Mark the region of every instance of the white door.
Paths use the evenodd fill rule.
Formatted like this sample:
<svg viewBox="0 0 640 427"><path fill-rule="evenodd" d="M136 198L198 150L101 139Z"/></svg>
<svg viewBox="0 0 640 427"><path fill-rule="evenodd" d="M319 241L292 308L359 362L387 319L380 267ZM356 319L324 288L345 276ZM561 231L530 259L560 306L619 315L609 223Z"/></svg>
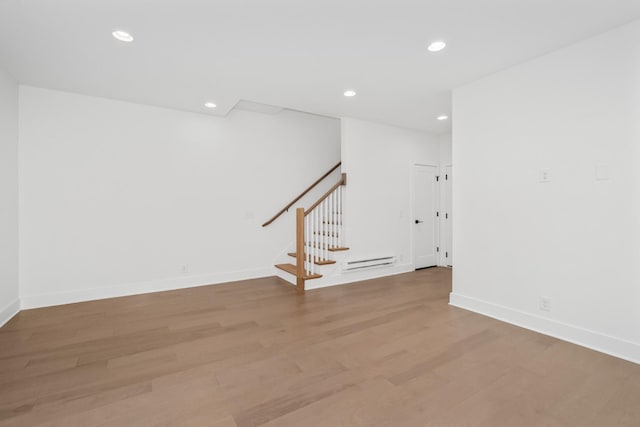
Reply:
<svg viewBox="0 0 640 427"><path fill-rule="evenodd" d="M413 216L412 220L414 251L414 265L416 269L421 268L429 267L437 265L437 253L436 249L438 225L438 217L436 216L437 204L437 168L434 166L415 164L413 172Z"/></svg>
<svg viewBox="0 0 640 427"><path fill-rule="evenodd" d="M444 177L444 206L442 218L444 222L444 234L443 239L444 243L441 254L442 264L448 266L453 266L452 231L452 166L445 166Z"/></svg>

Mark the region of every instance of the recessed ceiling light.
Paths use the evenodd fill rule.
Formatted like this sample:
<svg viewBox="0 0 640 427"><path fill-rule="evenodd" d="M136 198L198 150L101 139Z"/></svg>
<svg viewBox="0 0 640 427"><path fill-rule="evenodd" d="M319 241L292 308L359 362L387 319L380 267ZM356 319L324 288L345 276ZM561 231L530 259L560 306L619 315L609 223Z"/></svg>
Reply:
<svg viewBox="0 0 640 427"><path fill-rule="evenodd" d="M347 97L352 97L356 95L356 92L352 90L348 90L344 92L344 96Z"/></svg>
<svg viewBox="0 0 640 427"><path fill-rule="evenodd" d="M218 106L215 103L211 102L207 102L203 105L208 108L209 108L213 109L211 108L215 108Z"/></svg>
<svg viewBox="0 0 640 427"><path fill-rule="evenodd" d="M437 117L437 120L442 121L448 120L450 118L446 115L441 115Z"/></svg>
<svg viewBox="0 0 640 427"><path fill-rule="evenodd" d="M133 36L129 33L125 31L119 30L117 30L112 32L113 37L123 42L131 42L134 40Z"/></svg>
<svg viewBox="0 0 640 427"><path fill-rule="evenodd" d="M434 41L428 46L428 50L431 52L438 52L442 50L446 47L446 43L443 41Z"/></svg>

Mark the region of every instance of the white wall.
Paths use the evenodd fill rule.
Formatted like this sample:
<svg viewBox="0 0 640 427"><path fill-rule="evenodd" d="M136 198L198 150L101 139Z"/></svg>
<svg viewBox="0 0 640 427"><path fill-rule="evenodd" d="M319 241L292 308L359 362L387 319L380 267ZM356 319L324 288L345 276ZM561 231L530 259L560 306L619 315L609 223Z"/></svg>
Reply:
<svg viewBox="0 0 640 427"><path fill-rule="evenodd" d="M0 326L10 319L19 309L18 249L18 85L10 76L0 69Z"/></svg>
<svg viewBox="0 0 640 427"><path fill-rule="evenodd" d="M455 262L452 303L635 361L640 363L640 64L640 22L632 24L454 90L453 161L455 165L454 196L454 236ZM600 164L609 168L609 179L598 180L595 173ZM540 297L551 298L551 312L540 311ZM551 183L539 183L539 172L549 167Z"/></svg>
<svg viewBox="0 0 640 427"><path fill-rule="evenodd" d="M342 154L343 170L348 176L348 183L345 189L345 233L350 250L346 257L356 259L373 256L394 255L399 259L395 266L388 268L380 268L360 273L345 273L345 280L380 276L413 270L411 233L412 229L411 204L411 181L413 164L423 162L439 165L439 137L425 133L345 117L342 121Z"/></svg>
<svg viewBox="0 0 640 427"><path fill-rule="evenodd" d="M294 238L293 212L265 229L260 225L340 159L340 125L338 120L289 111L274 115L235 111L225 119L30 87L20 87L20 190L21 194L20 251L21 293L24 308L269 275L273 274L273 262Z"/></svg>
<svg viewBox="0 0 640 427"><path fill-rule="evenodd" d="M452 165L452 134L449 133L438 136L439 144L439 159L441 167Z"/></svg>

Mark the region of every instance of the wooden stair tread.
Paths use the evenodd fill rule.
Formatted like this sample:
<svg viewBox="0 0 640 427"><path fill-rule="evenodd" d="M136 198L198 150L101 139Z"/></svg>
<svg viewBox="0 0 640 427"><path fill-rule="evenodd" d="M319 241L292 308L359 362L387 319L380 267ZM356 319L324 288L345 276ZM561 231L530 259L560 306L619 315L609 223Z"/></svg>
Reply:
<svg viewBox="0 0 640 427"><path fill-rule="evenodd" d="M297 272L297 269L295 265L291 264L277 264L279 265L275 265L275 267L280 269L295 276L296 276ZM302 278L305 280L315 279L320 278L323 276L319 274L314 274L312 275L306 275Z"/></svg>
<svg viewBox="0 0 640 427"><path fill-rule="evenodd" d="M333 260L314 260L314 264L319 265L327 265L334 264L337 262ZM294 258L298 257L296 256L298 255L294 252L290 253L288 253L288 255Z"/></svg>
<svg viewBox="0 0 640 427"><path fill-rule="evenodd" d="M341 251L345 251L350 249L347 247L331 247L327 250L334 252Z"/></svg>

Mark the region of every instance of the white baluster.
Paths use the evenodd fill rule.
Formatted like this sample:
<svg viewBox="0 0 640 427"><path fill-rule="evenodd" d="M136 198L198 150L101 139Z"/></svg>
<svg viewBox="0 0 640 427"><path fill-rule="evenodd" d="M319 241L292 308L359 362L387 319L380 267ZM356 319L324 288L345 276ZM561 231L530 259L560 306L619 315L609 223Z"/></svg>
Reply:
<svg viewBox="0 0 640 427"><path fill-rule="evenodd" d="M339 241L338 245L341 247L344 247L344 228L342 228L342 220L344 217L344 208L342 205L342 184L338 189L338 212L340 212L340 224L338 225L338 229L340 234Z"/></svg>
<svg viewBox="0 0 640 427"><path fill-rule="evenodd" d="M316 232L316 241L314 247L314 265L317 261L319 257L320 245L320 244L322 236L319 223L319 211L316 206L314 210L314 220ZM318 267L314 267L314 269L316 268Z"/></svg>
<svg viewBox="0 0 640 427"><path fill-rule="evenodd" d="M305 238L304 265L305 275L309 274L308 273L309 268L308 259L309 250L310 238L310 218L307 216L305 216Z"/></svg>
<svg viewBox="0 0 640 427"><path fill-rule="evenodd" d="M307 216L309 223L309 244L308 249L306 253L307 263L307 274L311 274L311 272L313 268L312 261L311 256L312 258L312 248L314 235L313 234L312 219L310 215Z"/></svg>
<svg viewBox="0 0 640 427"><path fill-rule="evenodd" d="M318 236L316 243L315 252L316 261L318 261L320 258L322 236L321 223L320 216L321 218L320 212L318 207L313 211L316 212L316 228L318 232L317 236Z"/></svg>
<svg viewBox="0 0 640 427"><path fill-rule="evenodd" d="M333 241L331 237L331 233L333 232L333 213L331 210L331 194L327 199L327 246L331 248L332 246L333 248Z"/></svg>
<svg viewBox="0 0 640 427"><path fill-rule="evenodd" d="M331 232L330 215L329 199L328 198L324 200L324 213L326 229L325 237L327 238L325 240L326 252L328 256L328 250L331 246L330 235Z"/></svg>
<svg viewBox="0 0 640 427"><path fill-rule="evenodd" d="M324 261L325 251L326 234L327 230L325 216L324 212L324 208L325 202L324 204L324 200L318 207L320 219L320 225L322 232L322 236L320 244L320 258Z"/></svg>
<svg viewBox="0 0 640 427"><path fill-rule="evenodd" d="M316 222L317 220L317 210L315 209L311 212L312 218L312 222L314 230L314 242L312 250L312 256L311 260L312 270L312 274L315 274L315 270L316 266L315 264L316 258L316 254L319 236Z"/></svg>
<svg viewBox="0 0 640 427"><path fill-rule="evenodd" d="M323 215L323 219L325 227L324 245L323 248L324 255L324 259L328 259L328 246L329 248L328 234L330 227L327 213L328 209L326 200L325 199L322 203Z"/></svg>
<svg viewBox="0 0 640 427"><path fill-rule="evenodd" d="M313 260L314 266L318 258L318 254L320 250L320 241L322 238L322 234L320 234L320 227L318 227L318 218L320 217L317 206L313 211L313 225L316 230L316 243L313 247Z"/></svg>
<svg viewBox="0 0 640 427"><path fill-rule="evenodd" d="M335 206L333 194L332 192L329 197L329 201L330 207L332 214L331 216L332 220L331 219L332 227L331 238L332 246L335 247L337 246L335 236L335 225L336 221Z"/></svg>
<svg viewBox="0 0 640 427"><path fill-rule="evenodd" d="M312 220L312 215L310 212L307 216L309 223L309 228L310 232L309 237L309 246L307 251L306 254L308 270L307 269L307 274L311 274L312 268L313 268L311 260L312 254L313 239L314 239Z"/></svg>
<svg viewBox="0 0 640 427"><path fill-rule="evenodd" d="M342 207L341 192L342 186L341 186L337 188L336 194L338 202L338 208L337 210L339 214L339 223L342 218ZM342 229L339 224L337 224L338 234L338 242L339 246L342 246Z"/></svg>
<svg viewBox="0 0 640 427"><path fill-rule="evenodd" d="M304 220L304 263L303 261L305 273L306 275L307 260L306 256L308 241L308 219L305 215Z"/></svg>
<svg viewBox="0 0 640 427"><path fill-rule="evenodd" d="M331 233L331 199L330 201L328 197L324 200L325 207L324 205L325 215L325 227L327 230L327 256L329 253L329 249L331 246L331 238L329 233Z"/></svg>
<svg viewBox="0 0 640 427"><path fill-rule="evenodd" d="M335 244L336 248L340 246L339 241L339 228L338 226L340 218L340 212L338 206L338 204L337 189L332 195L334 202L335 218L336 218L334 226Z"/></svg>
<svg viewBox="0 0 640 427"><path fill-rule="evenodd" d="M339 192L339 187L334 193L335 206L336 216L335 232L336 236L336 247L340 247L340 230L339 225L341 217L341 212L339 206L339 200L338 196Z"/></svg>
<svg viewBox="0 0 640 427"><path fill-rule="evenodd" d="M312 252L313 241L314 237L313 230L312 217L310 212L307 216L309 223L309 243L306 254L307 264L307 274L311 274L312 266L311 260Z"/></svg>

